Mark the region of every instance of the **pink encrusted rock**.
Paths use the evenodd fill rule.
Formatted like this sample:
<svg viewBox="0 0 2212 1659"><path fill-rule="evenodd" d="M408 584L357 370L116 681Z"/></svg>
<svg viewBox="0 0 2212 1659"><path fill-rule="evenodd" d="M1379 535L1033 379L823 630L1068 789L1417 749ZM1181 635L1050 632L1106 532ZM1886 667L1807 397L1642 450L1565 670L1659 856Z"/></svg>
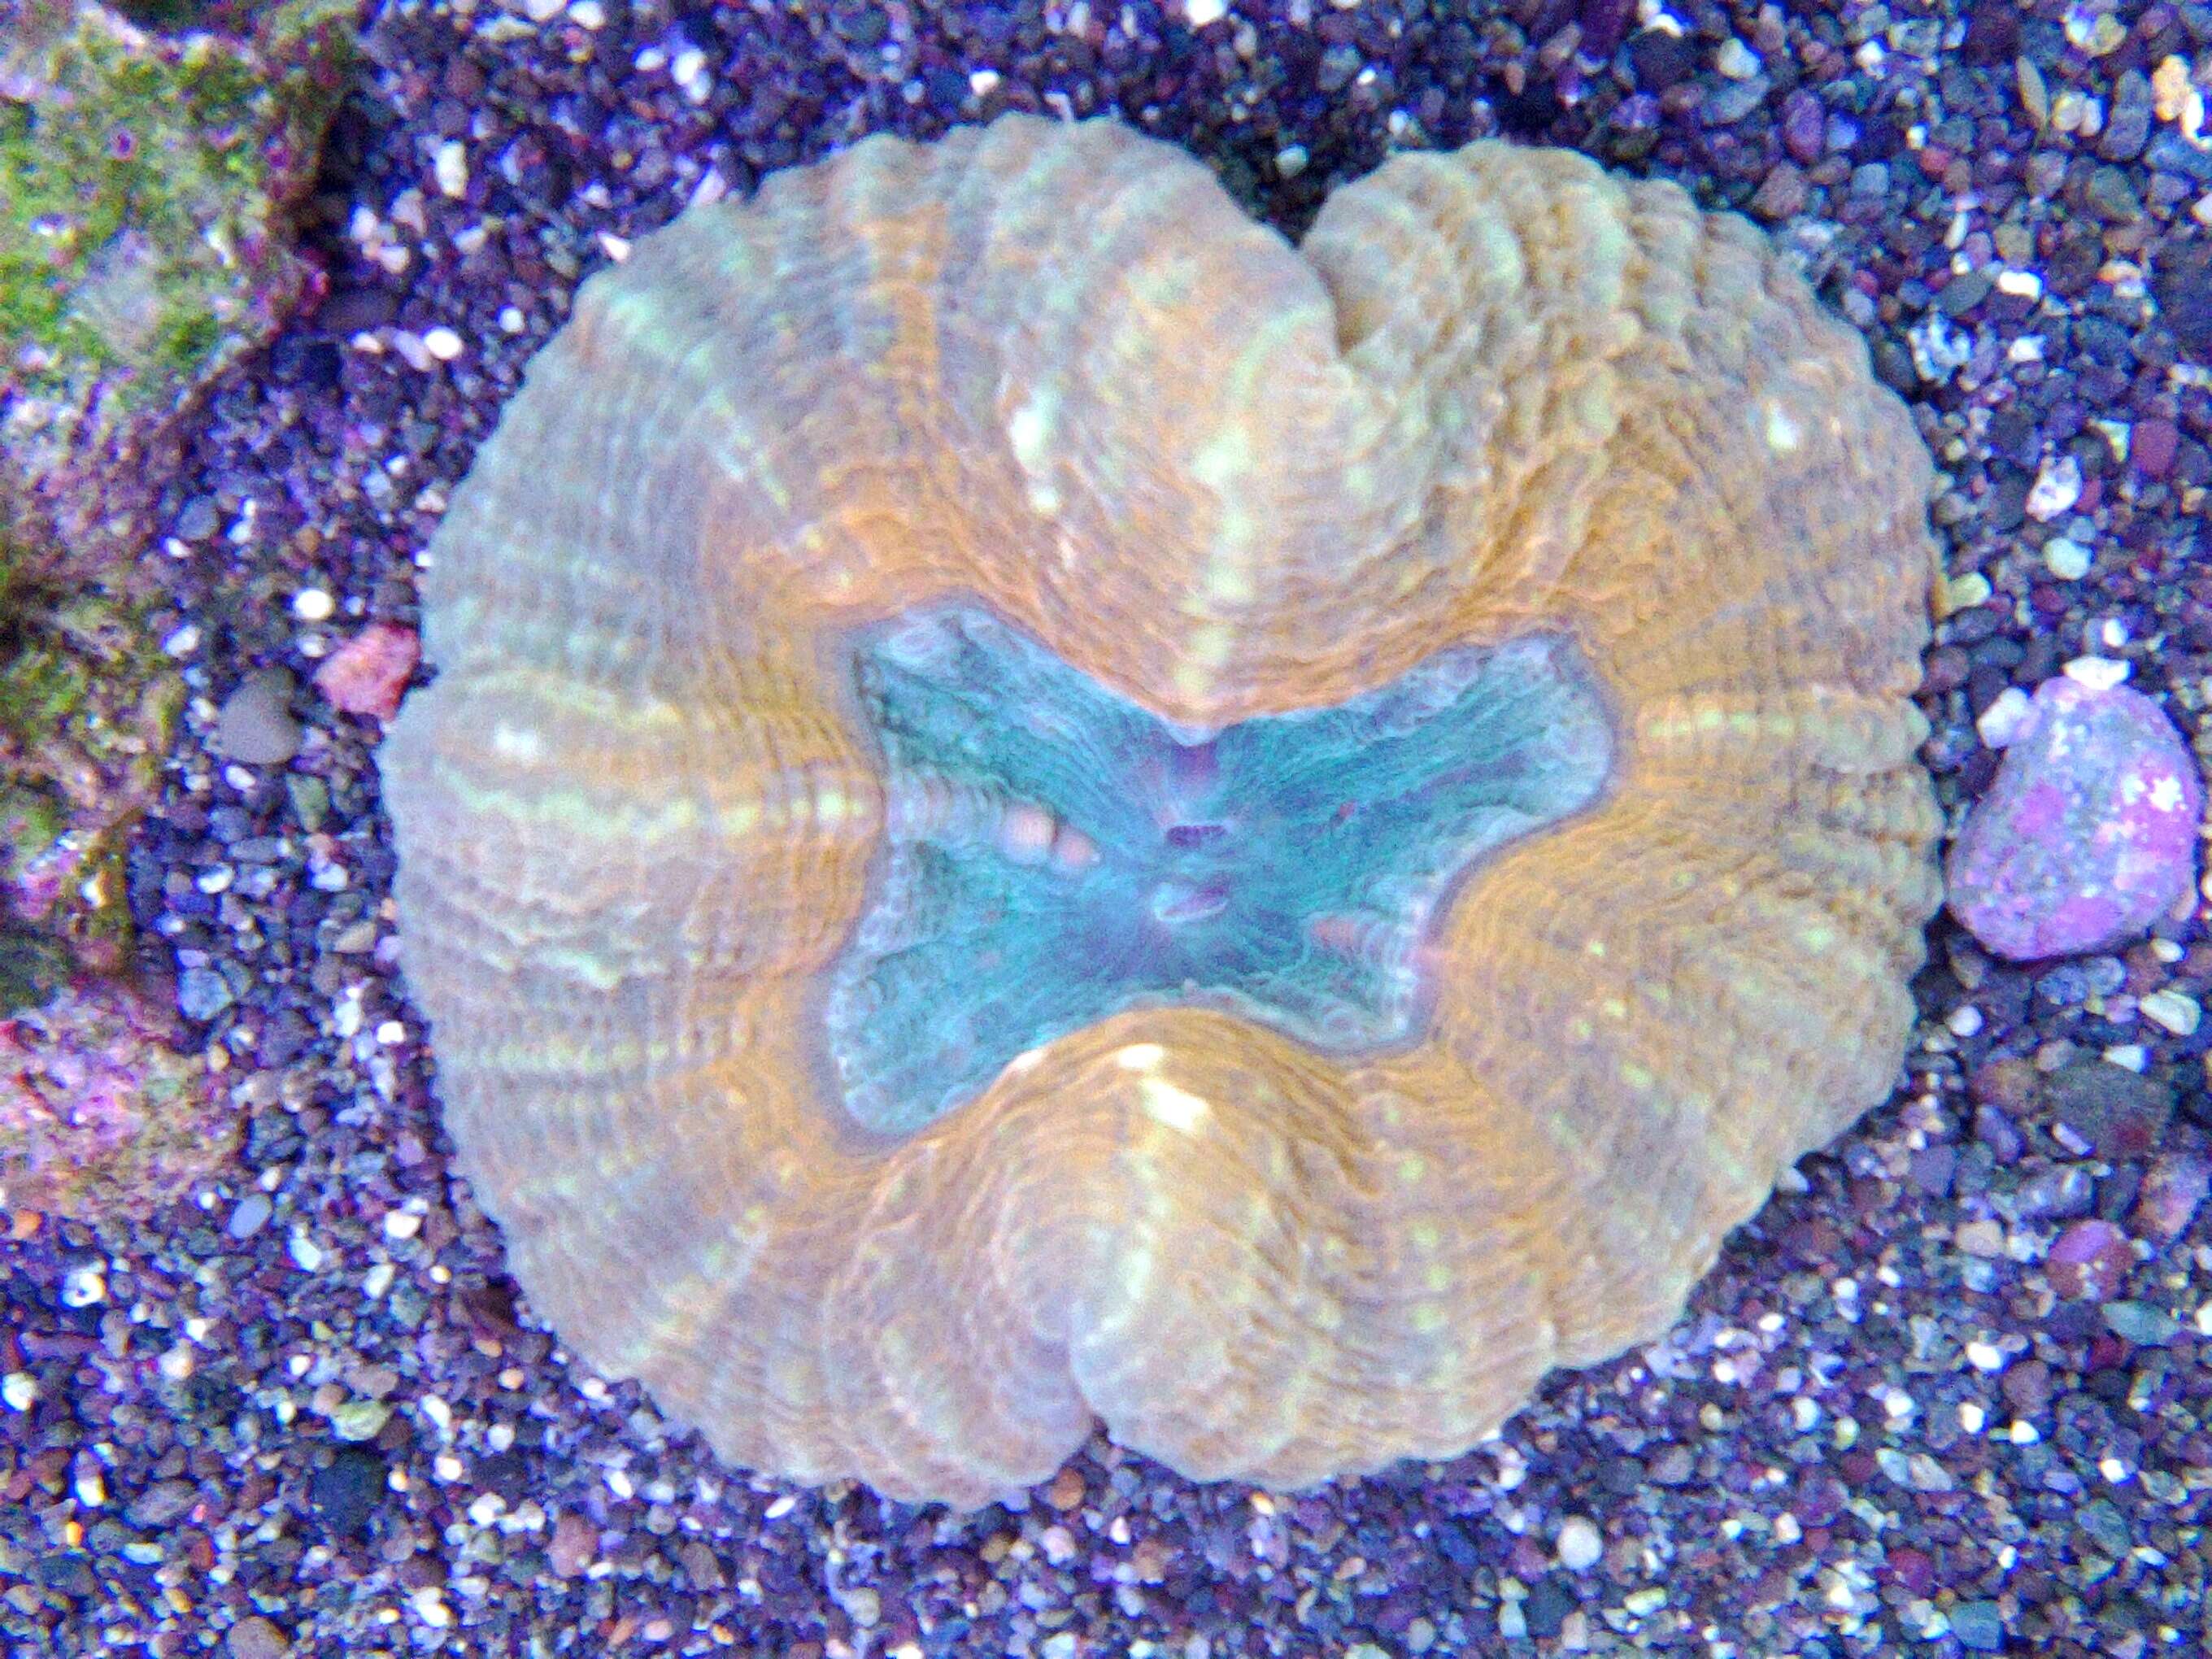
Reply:
<svg viewBox="0 0 2212 1659"><path fill-rule="evenodd" d="M2102 950L2147 927L2190 890L2195 878L2195 849L2203 809L2203 783L2187 747L2155 702L2127 688L2095 689L2061 676L2041 684L1988 793L1969 814L1947 860L1948 904L1954 915L1987 949L2016 961Z"/></svg>
<svg viewBox="0 0 2212 1659"><path fill-rule="evenodd" d="M87 979L63 989L44 1004L0 1018L0 1209L45 1211L83 1220L144 1216L181 1196L226 1160L239 1130L239 1114L200 1058L173 1047L179 1034L168 1003L116 980Z"/></svg>
<svg viewBox="0 0 2212 1659"><path fill-rule="evenodd" d="M333 706L348 714L373 715L387 722L396 714L408 681L420 657L420 643L415 631L393 623L373 623L337 650L314 675L314 683Z"/></svg>

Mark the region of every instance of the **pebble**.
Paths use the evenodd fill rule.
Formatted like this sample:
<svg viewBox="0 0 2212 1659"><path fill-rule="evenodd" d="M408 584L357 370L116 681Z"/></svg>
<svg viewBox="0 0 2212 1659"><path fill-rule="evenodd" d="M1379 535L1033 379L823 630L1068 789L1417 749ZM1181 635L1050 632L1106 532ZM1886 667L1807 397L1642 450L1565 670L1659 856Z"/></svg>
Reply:
<svg viewBox="0 0 2212 1659"><path fill-rule="evenodd" d="M1588 1517L1577 1515L1567 1517L1561 1525L1556 1540L1558 1557L1562 1566L1573 1572L1583 1572L1597 1563L1602 1554L1602 1536L1597 1526Z"/></svg>
<svg viewBox="0 0 2212 1659"><path fill-rule="evenodd" d="M1721 46L1715 58L1714 66L1719 74L1733 82L1748 82L1759 74L1762 66L1759 58L1738 39L1731 37Z"/></svg>
<svg viewBox="0 0 2212 1659"><path fill-rule="evenodd" d="M2152 265L2150 288L2163 320L2184 349L2202 362L2212 362L2212 240L2179 240L2171 242Z"/></svg>
<svg viewBox="0 0 2212 1659"><path fill-rule="evenodd" d="M2157 1243L2169 1243L2181 1237L2188 1230L2212 1188L2212 1163L2196 1154L2175 1153L2156 1158L2144 1176L2130 1223L2138 1232Z"/></svg>
<svg viewBox="0 0 2212 1659"><path fill-rule="evenodd" d="M369 625L337 650L316 672L314 684L332 705L346 714L371 715L387 722L396 714L409 679L420 657L419 640L412 629L379 621Z"/></svg>
<svg viewBox="0 0 2212 1659"><path fill-rule="evenodd" d="M2006 750L1994 783L1971 811L1950 852L1946 870L1951 912L1983 945L2001 956L2022 961L2098 951L2142 931L2192 888L2203 787L2191 755L2155 702L2124 686L2096 690L2069 677L2046 680L2034 693L2028 722Z"/></svg>
<svg viewBox="0 0 2212 1659"><path fill-rule="evenodd" d="M2050 574L2058 580L2069 581L2078 580L2087 574L2092 562L2090 550L2081 544L2065 537L2055 538L2045 545L2043 551L2044 562Z"/></svg>
<svg viewBox="0 0 2212 1659"><path fill-rule="evenodd" d="M573 1511L563 1512L556 1521L546 1548L547 1564L557 1577L566 1578L576 1577L597 1558L600 1535L591 1520Z"/></svg>
<svg viewBox="0 0 2212 1659"><path fill-rule="evenodd" d="M434 176L441 194L450 198L459 198L466 194L470 175L465 146L459 140L447 140L439 145L434 161Z"/></svg>
<svg viewBox="0 0 2212 1659"><path fill-rule="evenodd" d="M228 1659L281 1659L290 1651L290 1639L268 1619L252 1615L232 1626L224 1643Z"/></svg>
<svg viewBox="0 0 2212 1659"><path fill-rule="evenodd" d="M1986 1600L1959 1602L1949 1610L1948 1620L1952 1632L1962 1647L1975 1652L1999 1652L2004 1648L2005 1631L2000 1610L1996 1603Z"/></svg>
<svg viewBox="0 0 2212 1659"><path fill-rule="evenodd" d="M2132 161L2142 154L2148 141L2154 110L2153 89L2149 80L2140 70L2130 69L2124 72L2116 82L2105 129L2098 142L2098 154L2106 161L2118 162Z"/></svg>
<svg viewBox="0 0 2212 1659"><path fill-rule="evenodd" d="M2028 495L2025 507L2028 516L2041 523L2049 521L2072 509L2079 501L2085 485L2079 462L2070 453L2044 460Z"/></svg>
<svg viewBox="0 0 2212 1659"><path fill-rule="evenodd" d="M178 982L178 1006L186 1018L199 1022L210 1021L234 1001L233 991L222 975L212 968L197 966L183 969Z"/></svg>
<svg viewBox="0 0 2212 1659"><path fill-rule="evenodd" d="M2131 665L2124 659L2093 656L2083 656L2070 659L2063 665L2063 672L2067 678L2093 691L2106 691L2122 684L2130 677Z"/></svg>
<svg viewBox="0 0 2212 1659"><path fill-rule="evenodd" d="M331 1533L348 1538L364 1534L388 1490L388 1471L382 1459L369 1447L349 1444L340 1449L327 1467L316 1471L308 1485L310 1506Z"/></svg>
<svg viewBox="0 0 2212 1659"><path fill-rule="evenodd" d="M2162 988L2140 997L2137 1008L2144 1017L2173 1035L2184 1036L2193 1036L2201 1023L2202 1007L2197 999L2171 988Z"/></svg>
<svg viewBox="0 0 2212 1659"><path fill-rule="evenodd" d="M243 1241L255 1236L266 1224L273 1212L273 1203L266 1194L257 1190L247 1194L234 1209L225 1231L232 1240Z"/></svg>
<svg viewBox="0 0 2212 1659"><path fill-rule="evenodd" d="M2134 1259L2126 1235L2113 1224L2095 1218L2072 1222L2057 1237L2045 1259L2045 1273L2054 1291L2069 1300L2104 1300L2114 1296Z"/></svg>
<svg viewBox="0 0 2212 1659"><path fill-rule="evenodd" d="M2138 1346L2164 1346L2179 1333L2180 1322L2173 1315L2150 1304L2138 1300L2125 1300L2107 1304L2101 1311L2104 1323L2113 1334Z"/></svg>
<svg viewBox="0 0 2212 1659"><path fill-rule="evenodd" d="M216 753L228 760L251 765L283 765L299 752L304 731L287 707L295 686L290 674L281 669L268 669L249 674L221 705L210 744Z"/></svg>
<svg viewBox="0 0 2212 1659"><path fill-rule="evenodd" d="M1976 720L1976 730L1984 745L1995 751L2008 747L2030 723L2032 704L2027 693L2017 686L2008 686L1994 699Z"/></svg>
<svg viewBox="0 0 2212 1659"><path fill-rule="evenodd" d="M343 1403L330 1414L332 1431L342 1441L357 1443L373 1440L382 1430L392 1413L392 1407L386 1401L371 1399L353 1399Z"/></svg>
<svg viewBox="0 0 2212 1659"><path fill-rule="evenodd" d="M2076 1060L2063 1066L2048 1079L2044 1092L2055 1127L2076 1138L2086 1150L2102 1158L2141 1157L2156 1145L2172 1114L2175 1096L2172 1084L2158 1077L2142 1074L2098 1058Z"/></svg>

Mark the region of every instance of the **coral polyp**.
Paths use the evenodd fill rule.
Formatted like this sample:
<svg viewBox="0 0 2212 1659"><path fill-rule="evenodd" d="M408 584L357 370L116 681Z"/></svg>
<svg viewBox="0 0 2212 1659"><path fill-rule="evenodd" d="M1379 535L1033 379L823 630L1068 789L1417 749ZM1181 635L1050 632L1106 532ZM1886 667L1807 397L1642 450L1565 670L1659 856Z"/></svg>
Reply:
<svg viewBox="0 0 2212 1659"><path fill-rule="evenodd" d="M1927 629L1929 459L1864 353L1751 227L1566 154L1492 144L1400 157L1333 195L1298 247L1246 218L1195 160L1115 125L1008 118L924 146L880 137L681 218L589 283L476 459L432 545L422 639L437 681L404 706L382 751L407 977L431 1023L446 1122L537 1316L744 1466L971 1505L1050 1474L1094 1425L1190 1474L1288 1485L1462 1449L1518 1407L1543 1375L1656 1335L1782 1170L1888 1091L1908 1028L1938 826L1910 694Z"/></svg>

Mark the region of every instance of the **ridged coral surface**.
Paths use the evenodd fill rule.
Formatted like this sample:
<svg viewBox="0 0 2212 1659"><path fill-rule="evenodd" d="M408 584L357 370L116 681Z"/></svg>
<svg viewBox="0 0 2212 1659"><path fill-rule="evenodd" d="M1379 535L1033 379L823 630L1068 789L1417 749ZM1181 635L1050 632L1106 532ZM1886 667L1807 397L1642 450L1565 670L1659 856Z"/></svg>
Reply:
<svg viewBox="0 0 2212 1659"><path fill-rule="evenodd" d="M477 460L433 545L424 640L439 678L404 708L383 754L408 975L431 1022L447 1124L537 1312L592 1364L642 1382L732 1462L811 1480L858 1474L890 1495L973 1504L1051 1473L1093 1422L1189 1474L1287 1485L1462 1449L1516 1408L1542 1375L1656 1335L1780 1170L1887 1091L1907 1028L1937 825L1911 706L1934 556L1923 520L1929 462L1863 352L1749 227L1565 153L1483 145L1402 156L1333 196L1299 249L1245 218L1195 160L1115 125L1009 118L922 147L881 137L767 182L751 203L695 209L589 283ZM992 620L1188 749L1434 677L1434 665L1551 642L1570 680L1532 740L1559 745L1586 702L1604 718L1602 785L1565 819L1484 848L1419 922L1420 1018L1402 1038L1328 1047L1237 1006L1152 992L1043 1041L909 1120L863 1122L838 1084L862 1031L830 1006L917 811L941 830L958 801L887 782L900 718L867 686L873 641L949 605ZM1082 840L988 787L987 840L1083 880ZM914 917L928 939L949 1018L1000 968ZM965 753L1022 756L1020 739L979 732ZM1213 823L1249 809L1259 784L1215 804Z"/></svg>

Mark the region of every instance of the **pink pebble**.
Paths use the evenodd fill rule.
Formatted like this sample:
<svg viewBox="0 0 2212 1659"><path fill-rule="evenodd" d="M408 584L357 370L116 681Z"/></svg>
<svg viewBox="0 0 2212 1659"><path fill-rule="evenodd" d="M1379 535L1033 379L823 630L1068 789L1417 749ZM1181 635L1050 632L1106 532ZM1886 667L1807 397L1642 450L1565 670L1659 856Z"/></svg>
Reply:
<svg viewBox="0 0 2212 1659"><path fill-rule="evenodd" d="M420 657L419 641L415 631L396 624L380 622L372 623L336 651L314 674L314 683L335 708L351 714L370 714L387 722L396 714L409 679Z"/></svg>
<svg viewBox="0 0 2212 1659"><path fill-rule="evenodd" d="M1981 944L2005 958L2027 960L2101 951L2146 929L2193 888L2204 790L2193 757L2156 702L2124 686L2098 690L2058 676L2037 689L2026 724L2007 750L1993 785L1972 810L1950 852L1946 870L1950 910Z"/></svg>
<svg viewBox="0 0 2212 1659"><path fill-rule="evenodd" d="M2045 1274L2054 1291L2069 1299L2106 1300L2116 1292L2134 1259L2126 1236L2116 1225L2097 1218L2073 1222L2057 1236L2045 1259Z"/></svg>

